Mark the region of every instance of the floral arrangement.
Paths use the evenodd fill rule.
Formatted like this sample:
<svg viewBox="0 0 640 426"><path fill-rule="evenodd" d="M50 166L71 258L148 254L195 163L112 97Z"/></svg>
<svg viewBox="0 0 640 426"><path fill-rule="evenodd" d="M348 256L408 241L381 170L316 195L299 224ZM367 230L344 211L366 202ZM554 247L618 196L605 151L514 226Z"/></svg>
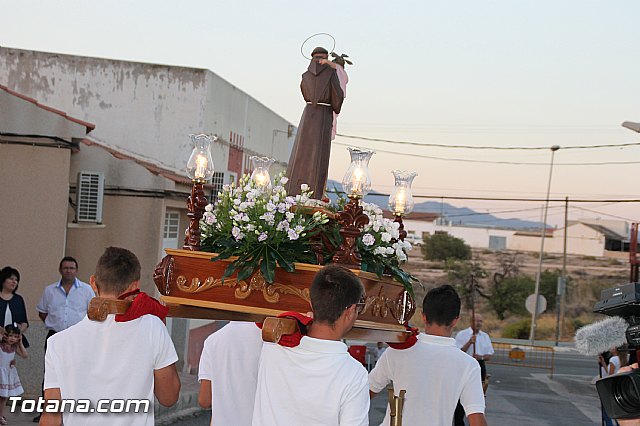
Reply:
<svg viewBox="0 0 640 426"><path fill-rule="evenodd" d="M295 271L294 262L315 263L315 256L311 248L311 238L321 230L320 226L328 222L327 216L319 212L309 216L292 208L297 205L305 205L312 194L307 185L302 185L302 193L294 197L288 196L284 187L288 180L283 174L275 178L277 185L267 193L245 174L237 186L233 183L224 186L215 205L208 204L200 224L202 250L214 252L218 254L213 260L220 260L235 256L239 257L225 269L222 279L227 278L237 271L237 280L243 280L259 269L266 281L272 283L274 279L276 264L288 272Z"/></svg>
<svg viewBox="0 0 640 426"><path fill-rule="evenodd" d="M407 253L412 249L411 242L399 240L399 223L383 217L382 210L377 205L361 201L360 204L363 208L364 213L369 217L369 222L364 228L360 236L357 240L357 247L361 257L361 270L375 273L379 276L387 273L403 284L409 293L413 296L412 282L418 282L418 279L402 269L400 265L408 259Z"/></svg>
<svg viewBox="0 0 640 426"><path fill-rule="evenodd" d="M201 250L218 253L214 261L238 256L224 271L222 279L227 278L237 271L237 280L246 279L259 269L266 281L272 283L274 279L276 264L288 272L295 272L295 262L316 263L316 257L312 249L312 238L321 233L337 248L341 243L338 223L328 219L326 214L316 212L310 215L301 207L322 207L330 211L341 211L347 200L339 197L335 206L311 198L312 192L306 184L301 185L301 194L294 197L288 196L284 187L288 180L283 174L276 177L277 185L267 192L260 188L248 175L243 175L237 186L233 183L224 186L215 205L209 204L200 223L201 233ZM361 258L361 269L379 275L390 274L413 295L412 282L419 282L415 277L403 270L400 265L407 260L407 253L412 247L408 241L399 241L399 224L383 217L381 209L377 205L359 201L369 220L356 242ZM329 262L333 253L324 253Z"/></svg>

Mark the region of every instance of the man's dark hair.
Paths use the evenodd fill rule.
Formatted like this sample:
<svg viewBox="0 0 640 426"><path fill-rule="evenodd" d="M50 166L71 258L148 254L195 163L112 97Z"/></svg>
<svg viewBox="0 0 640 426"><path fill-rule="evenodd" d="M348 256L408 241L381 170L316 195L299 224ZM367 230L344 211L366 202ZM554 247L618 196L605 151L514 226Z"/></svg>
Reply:
<svg viewBox="0 0 640 426"><path fill-rule="evenodd" d="M333 325L336 321L348 307L359 302L364 294L364 288L358 277L350 270L341 266L335 265L328 265L316 273L310 288L310 294L314 317L314 321L326 323Z"/></svg>
<svg viewBox="0 0 640 426"><path fill-rule="evenodd" d="M447 284L431 289L426 295L423 301L423 314L427 317L427 322L443 326L450 326L454 319L459 317L461 306L461 301L456 291L452 286Z"/></svg>
<svg viewBox="0 0 640 426"><path fill-rule="evenodd" d="M95 276L98 289L105 292L118 295L124 292L132 282L140 280L141 267L139 261L135 254L128 250L123 248L113 247L108 247L99 259L96 268Z"/></svg>
<svg viewBox="0 0 640 426"><path fill-rule="evenodd" d="M16 276L18 283L20 280L20 275L18 270L9 266L5 266L0 272L0 291L1 291L4 285L4 281L14 275ZM18 288L17 284L16 287L11 293L15 294Z"/></svg>
<svg viewBox="0 0 640 426"><path fill-rule="evenodd" d="M64 256L60 262L59 267L60 270L62 268L62 264L65 262L74 262L76 269L78 269L78 263L76 259L70 256Z"/></svg>

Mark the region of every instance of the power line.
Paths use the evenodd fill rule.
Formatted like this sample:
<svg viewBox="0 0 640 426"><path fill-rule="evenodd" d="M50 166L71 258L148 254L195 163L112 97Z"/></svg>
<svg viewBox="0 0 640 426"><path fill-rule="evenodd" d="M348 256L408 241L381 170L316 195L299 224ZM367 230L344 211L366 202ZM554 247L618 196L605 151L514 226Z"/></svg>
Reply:
<svg viewBox="0 0 640 426"><path fill-rule="evenodd" d="M513 165L542 166L549 166L549 162L527 162L482 160L458 158L451 158L439 157L413 153L406 153L395 151L376 149L376 152L386 153L407 156L443 161L463 162L472 163L490 164ZM611 161L609 162L594 162L572 163L554 163L554 166L592 166L617 165L640 164L640 161ZM344 146L352 146L349 144L334 141L333 144ZM548 150L550 148L544 148Z"/></svg>
<svg viewBox="0 0 640 426"><path fill-rule="evenodd" d="M576 206L577 209L603 215L631 222L636 222L639 220L637 219L632 219L620 216L607 213L594 210Z"/></svg>
<svg viewBox="0 0 640 426"><path fill-rule="evenodd" d="M486 150L548 150L551 148L547 146L544 147L540 146L535 147L517 146L506 147L504 146L486 146L464 145L439 144L433 143L427 143L408 141L381 139L383 138L375 138L352 135L340 134L339 133L335 136L377 142L391 143L399 145L406 145L426 147L435 147L442 148L463 149ZM562 146L561 150L584 149L616 148L634 146L639 146L640 142L628 142L630 143L610 144Z"/></svg>

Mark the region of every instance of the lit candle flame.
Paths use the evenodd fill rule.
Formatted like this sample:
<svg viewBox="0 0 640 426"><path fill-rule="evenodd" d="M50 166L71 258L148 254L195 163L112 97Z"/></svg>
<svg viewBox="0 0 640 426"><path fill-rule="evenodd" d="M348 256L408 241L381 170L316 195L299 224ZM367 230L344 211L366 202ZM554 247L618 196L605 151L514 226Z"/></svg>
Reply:
<svg viewBox="0 0 640 426"><path fill-rule="evenodd" d="M404 213L406 205L406 195L404 190L400 190L397 194L396 198L396 202L395 213L401 214Z"/></svg>
<svg viewBox="0 0 640 426"><path fill-rule="evenodd" d="M204 179L206 175L206 171L208 163L207 158L203 155L198 155L196 159L196 169L194 175L196 179Z"/></svg>

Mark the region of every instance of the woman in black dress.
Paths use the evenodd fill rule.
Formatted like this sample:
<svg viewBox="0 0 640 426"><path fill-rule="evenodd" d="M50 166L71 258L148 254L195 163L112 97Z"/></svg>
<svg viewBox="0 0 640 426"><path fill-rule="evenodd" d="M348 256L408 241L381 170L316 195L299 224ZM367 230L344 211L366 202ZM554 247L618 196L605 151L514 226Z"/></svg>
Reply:
<svg viewBox="0 0 640 426"><path fill-rule="evenodd" d="M15 324L23 333L29 326L27 319L27 315L24 301L22 297L16 293L20 279L20 273L14 268L8 266L0 270L0 323L3 328L9 324ZM23 334L23 343L25 348L29 346L28 342Z"/></svg>

